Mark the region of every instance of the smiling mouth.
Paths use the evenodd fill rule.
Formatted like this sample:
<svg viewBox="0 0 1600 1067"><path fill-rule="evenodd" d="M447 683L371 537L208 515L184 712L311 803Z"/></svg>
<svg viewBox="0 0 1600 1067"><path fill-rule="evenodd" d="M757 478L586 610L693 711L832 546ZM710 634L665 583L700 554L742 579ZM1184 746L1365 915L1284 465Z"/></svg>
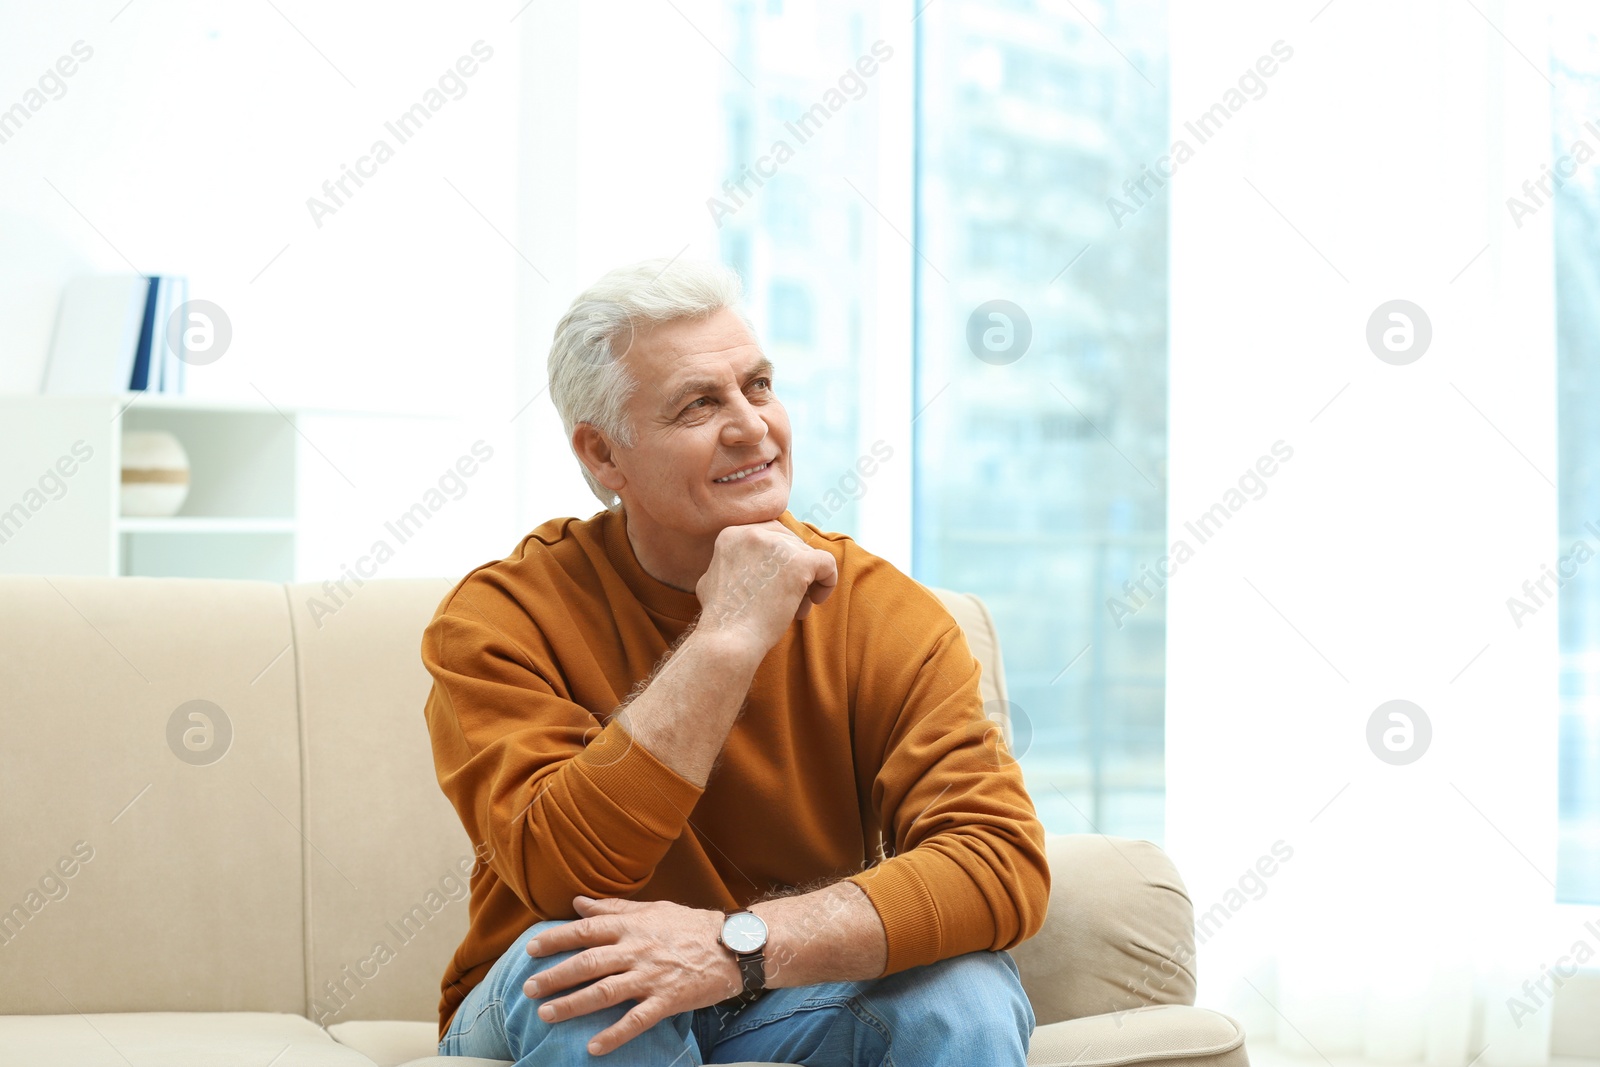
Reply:
<svg viewBox="0 0 1600 1067"><path fill-rule="evenodd" d="M729 475L713 480L721 485L742 480L752 475L760 473L768 469L772 461L768 461L735 472Z"/></svg>

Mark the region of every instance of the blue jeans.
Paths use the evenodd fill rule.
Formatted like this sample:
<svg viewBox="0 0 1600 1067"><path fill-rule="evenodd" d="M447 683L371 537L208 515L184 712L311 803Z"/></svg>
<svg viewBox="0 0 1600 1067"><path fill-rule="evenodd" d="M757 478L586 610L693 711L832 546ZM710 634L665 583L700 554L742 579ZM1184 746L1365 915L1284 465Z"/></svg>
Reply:
<svg viewBox="0 0 1600 1067"><path fill-rule="evenodd" d="M602 1058L589 1055L586 1042L619 1019L637 1003L633 1000L548 1025L536 1013L545 998L528 998L521 989L530 976L575 955L577 950L535 958L526 953L527 940L562 921L537 923L516 939L462 1003L439 1047L440 1054L511 1060L519 1067L563 1067L604 1063L607 1067L694 1067L704 1064L768 1061L822 1067L1023 1067L1035 1018L1012 957L1004 951L977 951L874 979L773 989L736 1013L710 1006L670 1016ZM587 981L553 995L565 996Z"/></svg>

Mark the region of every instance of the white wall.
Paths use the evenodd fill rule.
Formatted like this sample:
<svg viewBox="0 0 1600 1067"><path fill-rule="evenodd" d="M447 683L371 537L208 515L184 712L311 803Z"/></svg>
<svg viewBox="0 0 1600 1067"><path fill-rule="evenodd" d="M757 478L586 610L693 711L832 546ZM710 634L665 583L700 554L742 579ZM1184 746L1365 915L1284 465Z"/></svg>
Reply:
<svg viewBox="0 0 1600 1067"><path fill-rule="evenodd" d="M525 408L515 421L519 449L530 458L519 491L518 516L528 528L560 515L588 516L603 507L585 485L546 390L546 362L554 326L577 293L612 267L651 257L719 258L715 229L704 203L720 185L724 120L718 97L728 67L702 34L722 38L723 5L702 0L675 5L627 0L611 5L533 5L518 18L528 73L523 90L519 243L528 248L543 277L527 270L518 275L519 322L516 397Z"/></svg>
<svg viewBox="0 0 1600 1067"><path fill-rule="evenodd" d="M108 2L47 7L14 1L0 4L0 70L7 71L0 108L8 108L79 40L94 53L0 149L0 392L29 392L39 388L60 288L75 273L125 271L187 273L195 296L217 301L233 320L233 346L218 363L188 369L190 394L279 404L457 416L457 423L435 419L325 420L311 436L326 481L308 519L303 576L336 573L387 515L409 506L477 438L500 443L499 460L436 528L437 544L399 555L385 574L453 573L509 550L519 532L511 517L513 450L505 430L510 416L516 275L527 267L506 241L517 233L516 128L521 69L519 40L505 4L476 3L396 9L357 5ZM494 54L458 84L447 82L427 123L404 143L384 126L424 97L480 39ZM319 227L306 202L371 151L380 138L394 151Z"/></svg>
<svg viewBox="0 0 1600 1067"><path fill-rule="evenodd" d="M718 256L717 233L705 201L721 189L729 65L712 43L733 38L724 4L709 0L596 7L476 3L375 18L371 5L217 5L110 1L77 9L31 9L17 0L0 0L0 69L42 73L81 39L95 53L0 151L0 393L39 388L60 288L75 273L117 271L187 273L195 296L218 301L233 319L234 345L217 364L189 369L190 394L457 419L320 419L304 474L318 500L306 518L302 576L332 575L367 549L383 520L413 503L438 472L480 437L497 449L485 477L439 527L437 548L414 545L384 573L453 573L508 551L523 532L556 515L588 515L600 506L584 486L543 386L552 326L575 294L609 267L648 256ZM874 389L887 415L872 422L873 436L906 424L910 251L886 223L880 285L888 311L873 326L883 358ZM875 98L893 135L876 146L887 181L872 197L901 233L909 231L909 65L885 75ZM412 142L400 144L384 129L481 38L495 53ZM909 473L864 501L862 521L878 551L909 568ZM318 227L306 202L385 136L395 156ZM885 26L908 35L903 12L886 4ZM25 77L0 101L9 107L30 83Z"/></svg>

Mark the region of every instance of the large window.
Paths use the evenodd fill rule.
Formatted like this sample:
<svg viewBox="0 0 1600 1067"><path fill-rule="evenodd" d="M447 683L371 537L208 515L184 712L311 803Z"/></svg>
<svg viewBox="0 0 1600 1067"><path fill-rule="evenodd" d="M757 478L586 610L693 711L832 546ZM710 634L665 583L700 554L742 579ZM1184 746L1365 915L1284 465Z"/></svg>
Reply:
<svg viewBox="0 0 1600 1067"><path fill-rule="evenodd" d="M777 369L776 384L794 425L794 461L790 511L824 529L855 534L862 482L854 475L863 452L860 379L867 365L865 328L876 269L871 208L858 190L876 192L877 100L885 63L910 64L911 58L879 43L875 4L857 0L819 4L733 3L722 33L727 65L721 109L726 118L724 185L718 196L720 257L744 277L751 316L765 327L763 342Z"/></svg>
<svg viewBox="0 0 1600 1067"><path fill-rule="evenodd" d="M1147 576L1166 550L1167 195L1148 175L1169 147L1165 0L1106 0L1069 5L959 1L912 5L879 23L880 5L852 0L813 6L765 0L736 3L702 25L720 53L723 186L716 231L718 254L742 273L795 428L793 514L899 560L892 528L905 529L913 574L927 584L980 593L1002 631L1014 742L1037 807L1048 829L1163 836L1165 600ZM881 439L914 463L914 493L855 476ZM912 271L914 351L886 349L879 324L905 314L883 279ZM884 146L906 119L897 108L915 67L915 127L903 157Z"/></svg>
<svg viewBox="0 0 1600 1067"><path fill-rule="evenodd" d="M1587 3L1556 4L1553 63L1555 98L1553 158L1559 171L1572 170L1554 199L1559 406L1560 504L1558 558L1565 560L1560 598L1561 693L1560 726L1558 900L1575 903L1600 903L1600 537L1593 531L1600 527L1600 161L1591 158L1597 146L1591 125L1600 112L1600 15Z"/></svg>
<svg viewBox="0 0 1600 1067"><path fill-rule="evenodd" d="M1165 552L1166 536L1168 201L1160 182L1149 177L1169 146L1165 3L1161 0L1106 0L1068 4L943 0L921 8L917 143L915 572L925 583L980 593L996 615L1010 690L1013 741L1041 818L1054 833L1092 830L1162 839L1165 598L1148 576Z"/></svg>

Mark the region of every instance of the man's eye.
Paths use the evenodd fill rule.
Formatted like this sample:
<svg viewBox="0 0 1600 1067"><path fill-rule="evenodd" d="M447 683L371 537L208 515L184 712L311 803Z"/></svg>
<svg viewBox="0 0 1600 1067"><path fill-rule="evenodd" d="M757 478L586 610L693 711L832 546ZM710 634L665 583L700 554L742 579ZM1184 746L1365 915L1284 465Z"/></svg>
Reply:
<svg viewBox="0 0 1600 1067"><path fill-rule="evenodd" d="M758 386L762 391L769 390L772 386L772 379L763 377L754 380L752 384Z"/></svg>

